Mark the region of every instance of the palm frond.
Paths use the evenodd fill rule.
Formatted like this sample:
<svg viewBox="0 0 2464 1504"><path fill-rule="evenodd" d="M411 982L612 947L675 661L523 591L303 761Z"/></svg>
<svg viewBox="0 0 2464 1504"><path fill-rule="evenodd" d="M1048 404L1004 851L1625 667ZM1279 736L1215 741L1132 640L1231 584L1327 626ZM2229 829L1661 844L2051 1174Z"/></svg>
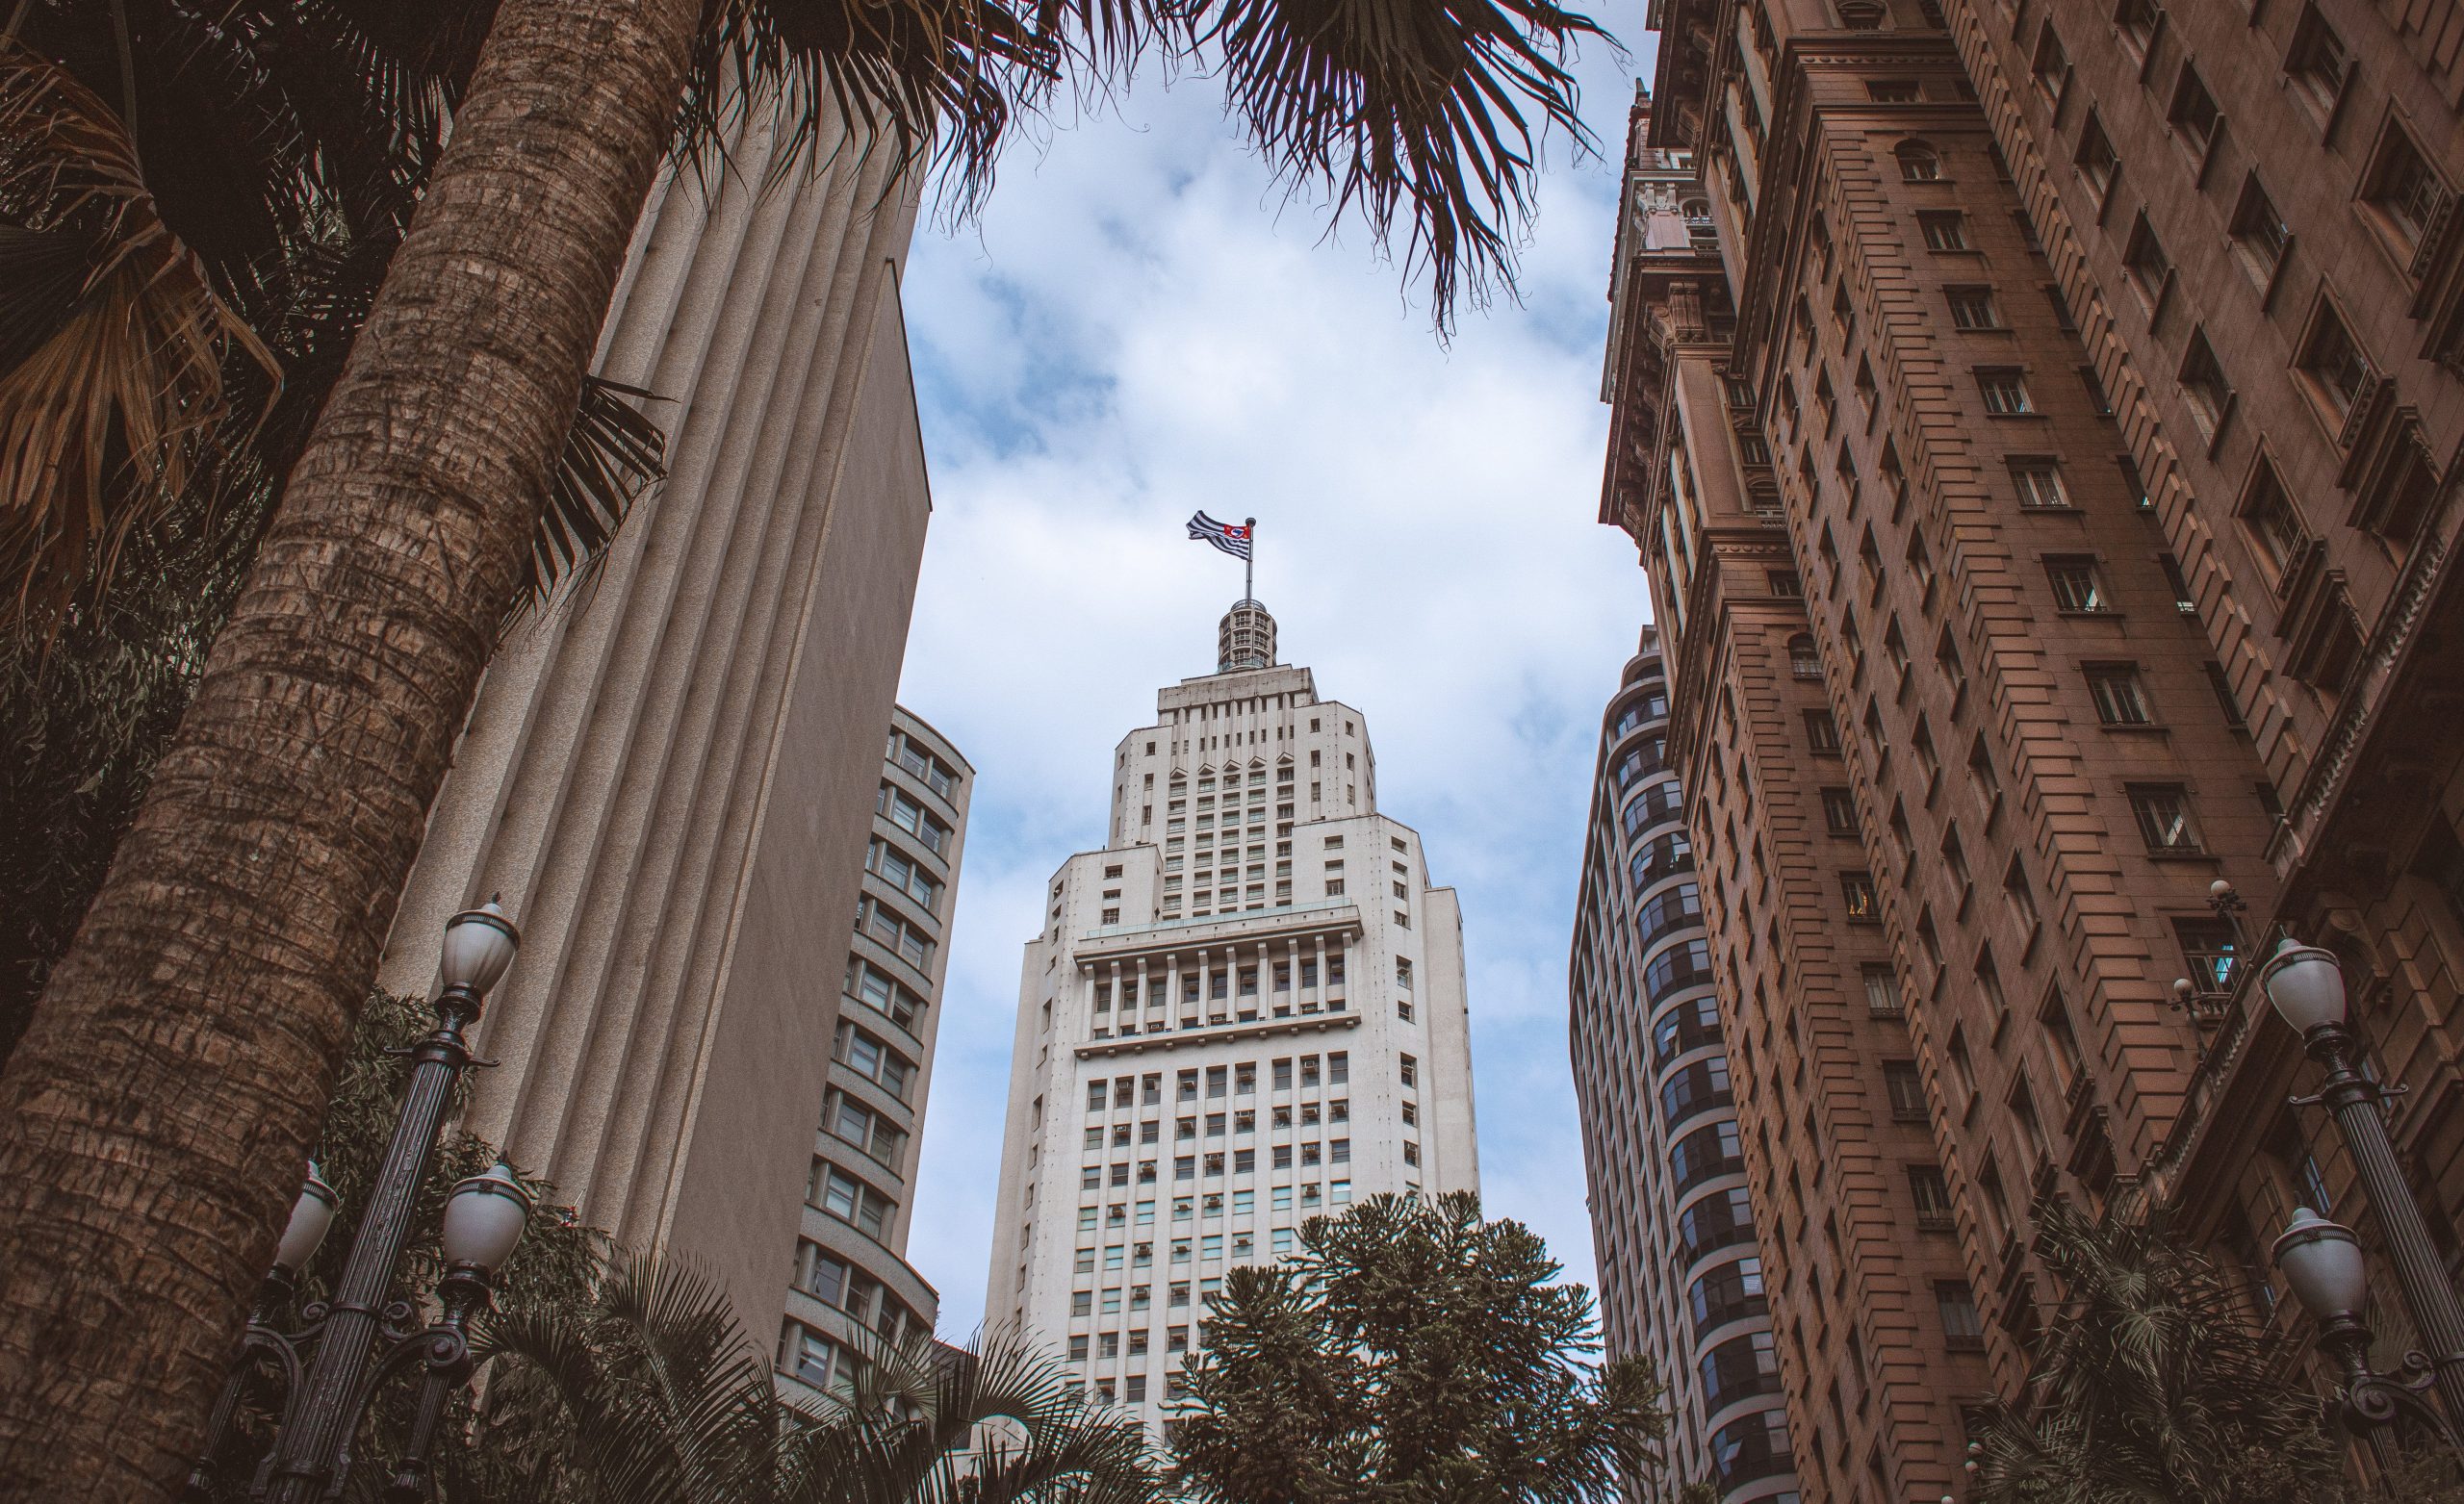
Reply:
<svg viewBox="0 0 2464 1504"><path fill-rule="evenodd" d="M746 124L764 111L781 130L766 171L773 175L812 164L857 140L864 152L886 151L907 171L937 152L943 186L970 210L988 189L994 158L1019 101L1045 88L1058 76L1062 55L998 0L890 0L852 5L841 0L708 0L678 122L675 154L692 164L724 161ZM843 137L827 129L834 119L846 127Z"/></svg>
<svg viewBox="0 0 2464 1504"><path fill-rule="evenodd" d="M187 485L204 445L226 417L223 362L235 350L272 372L273 355L213 288L200 262L159 219L123 123L65 71L12 41L0 44L0 215L22 231L82 240L87 271L64 308L65 248L57 242L20 250L48 270L30 282L0 284L0 324L25 335L51 321L51 333L0 372L0 622L54 609L90 577L107 578L125 537L163 515Z"/></svg>
<svg viewBox="0 0 2464 1504"><path fill-rule="evenodd" d="M1230 109L1245 125L1257 148L1294 189L1330 192L1336 217L1358 211L1383 242L1391 240L1399 211L1409 219L1404 266L1427 268L1434 311L1443 325L1462 292L1482 298L1493 286L1512 287L1513 234L1529 210L1540 135L1556 126L1583 150L1593 140L1578 117L1576 82L1564 63L1571 45L1584 36L1606 36L1590 18L1545 0L1194 0L1202 43L1219 53Z"/></svg>
<svg viewBox="0 0 2464 1504"><path fill-rule="evenodd" d="M665 477L665 432L633 402L656 399L646 390L587 375L576 416L552 478L549 500L534 532L525 580L508 622L509 626L549 604L560 591L584 595L594 586L609 547L630 509Z"/></svg>

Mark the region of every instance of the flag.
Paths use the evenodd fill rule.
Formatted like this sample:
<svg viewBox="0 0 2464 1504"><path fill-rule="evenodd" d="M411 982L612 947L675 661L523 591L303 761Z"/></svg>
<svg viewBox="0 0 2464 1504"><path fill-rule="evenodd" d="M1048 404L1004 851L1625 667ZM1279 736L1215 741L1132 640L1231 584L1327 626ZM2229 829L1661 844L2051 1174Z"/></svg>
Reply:
<svg viewBox="0 0 2464 1504"><path fill-rule="evenodd" d="M1188 523L1188 538L1207 542L1221 550L1245 560L1251 558L1252 547L1251 526L1221 523L1199 510Z"/></svg>

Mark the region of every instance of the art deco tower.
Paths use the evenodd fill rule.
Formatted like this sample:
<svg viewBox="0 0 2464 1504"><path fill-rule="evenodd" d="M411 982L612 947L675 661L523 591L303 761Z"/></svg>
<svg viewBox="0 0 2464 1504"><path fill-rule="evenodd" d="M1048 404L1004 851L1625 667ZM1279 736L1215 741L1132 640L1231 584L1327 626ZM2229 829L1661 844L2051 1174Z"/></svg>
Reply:
<svg viewBox="0 0 2464 1504"><path fill-rule="evenodd" d="M1068 858L1049 884L1046 928L1026 945L986 1314L1065 1351L1073 1373L1102 1400L1137 1409L1159 1431L1197 1322L1227 1269L1288 1252L1303 1220L1376 1192L1477 1189L1461 921L1453 890L1431 885L1418 832L1379 813L1367 720L1352 706L1319 699L1310 671L1275 664L1275 623L1255 600L1242 600L1223 618L1218 672L1161 690L1156 720L1117 744L1108 845Z"/></svg>

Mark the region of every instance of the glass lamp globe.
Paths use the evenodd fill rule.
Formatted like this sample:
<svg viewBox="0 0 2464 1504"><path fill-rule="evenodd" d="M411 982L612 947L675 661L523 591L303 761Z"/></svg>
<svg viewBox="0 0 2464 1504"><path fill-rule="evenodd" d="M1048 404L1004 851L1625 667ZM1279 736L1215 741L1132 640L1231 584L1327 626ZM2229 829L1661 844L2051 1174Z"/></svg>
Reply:
<svg viewBox="0 0 2464 1504"><path fill-rule="evenodd" d="M2323 1025L2342 1025L2348 1016L2344 978L2331 952L2286 939L2261 971L2261 983L2272 1004L2288 1024L2302 1035Z"/></svg>
<svg viewBox="0 0 2464 1504"><path fill-rule="evenodd" d="M2297 1207L2286 1230L2273 1244L2272 1258L2285 1274L2297 1299L2312 1315L2321 1319L2359 1313L2365 1306L2368 1275L2355 1235L2349 1229L2323 1217L2307 1207Z"/></svg>
<svg viewBox="0 0 2464 1504"><path fill-rule="evenodd" d="M483 1174L459 1182L446 1207L442 1232L442 1252L448 1263L467 1263L492 1272L500 1265L519 1242L532 1209L532 1197L515 1179L508 1166L501 1161Z"/></svg>
<svg viewBox="0 0 2464 1504"><path fill-rule="evenodd" d="M519 932L494 898L480 907L456 914L447 922L441 971L446 987L483 994L498 981L512 963L519 945Z"/></svg>
<svg viewBox="0 0 2464 1504"><path fill-rule="evenodd" d="M303 1268L318 1251L334 1218L338 1197L330 1185L322 1181L313 1161L277 1247L275 1266L295 1273Z"/></svg>

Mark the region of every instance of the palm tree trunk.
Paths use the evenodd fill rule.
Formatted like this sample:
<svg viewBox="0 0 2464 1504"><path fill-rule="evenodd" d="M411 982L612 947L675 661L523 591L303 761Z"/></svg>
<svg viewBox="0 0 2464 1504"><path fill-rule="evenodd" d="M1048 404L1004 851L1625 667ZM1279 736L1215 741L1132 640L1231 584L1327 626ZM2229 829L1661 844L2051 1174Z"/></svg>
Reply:
<svg viewBox="0 0 2464 1504"><path fill-rule="evenodd" d="M701 7L699 0L504 0L429 192L305 450L192 704L103 887L0 1082L0 1497L168 1501L184 1480L249 1300L294 1197L357 1009L522 562L634 224L665 147Z"/></svg>

